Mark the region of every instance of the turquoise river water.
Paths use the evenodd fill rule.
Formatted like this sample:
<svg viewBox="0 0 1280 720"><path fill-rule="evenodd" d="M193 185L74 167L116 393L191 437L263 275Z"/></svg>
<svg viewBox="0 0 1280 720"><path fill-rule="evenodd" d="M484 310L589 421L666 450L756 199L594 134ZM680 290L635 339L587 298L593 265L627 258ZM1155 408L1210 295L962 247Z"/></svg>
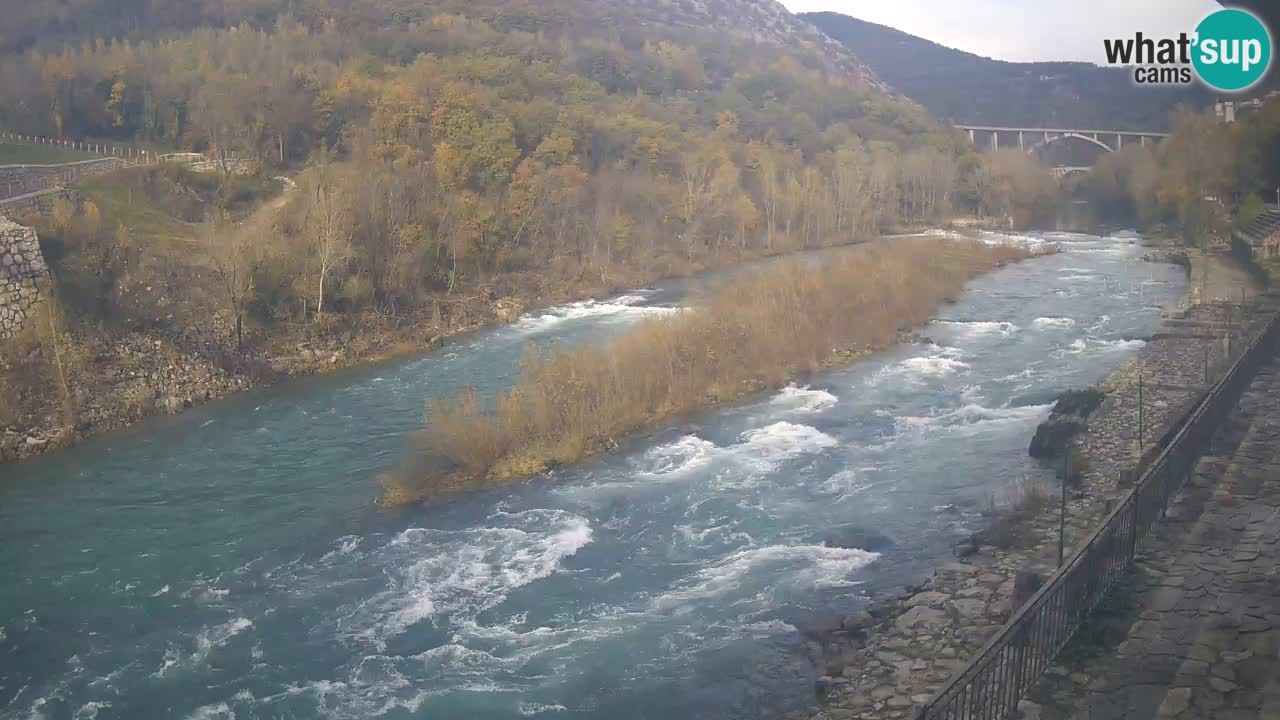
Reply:
<svg viewBox="0 0 1280 720"><path fill-rule="evenodd" d="M1133 238L1050 233L1022 241L1057 243L1062 251L982 276L922 331L926 339L733 406L685 418L597 459L504 490L393 512L374 505L376 474L395 464L422 418L424 401L475 384L487 392L509 383L521 351L532 341L546 346L596 342L646 316L674 312L694 280L543 310L512 325L457 339L438 353L249 393L91 441L31 463L0 467L0 719L217 718L766 718L813 704L815 679L798 627L863 606L869 594L919 579L981 522L981 511L1012 479L1051 473L1026 457L1027 442L1058 391L1098 381L1135 351L1186 287L1177 267L1143 262ZM884 535L873 551L839 538Z"/></svg>

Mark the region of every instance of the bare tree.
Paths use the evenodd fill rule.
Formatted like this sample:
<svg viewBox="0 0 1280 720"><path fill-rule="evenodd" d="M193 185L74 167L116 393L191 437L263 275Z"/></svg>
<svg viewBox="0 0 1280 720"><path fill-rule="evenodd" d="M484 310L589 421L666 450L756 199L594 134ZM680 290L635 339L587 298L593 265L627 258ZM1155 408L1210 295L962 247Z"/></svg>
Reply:
<svg viewBox="0 0 1280 720"><path fill-rule="evenodd" d="M203 234L222 296L228 310L235 319L236 343L238 352L243 350L243 320L249 303L254 295L256 278L263 261L262 245L254 240L255 230L251 227L227 228L219 223L216 218L209 218L204 225Z"/></svg>
<svg viewBox="0 0 1280 720"><path fill-rule="evenodd" d="M322 320L326 282L333 269L346 261L350 254L352 230L352 208L350 194L336 179L329 164L327 151L322 151L321 158L314 171L312 191L309 196L305 225L306 237L316 261L318 276L316 311L317 321Z"/></svg>

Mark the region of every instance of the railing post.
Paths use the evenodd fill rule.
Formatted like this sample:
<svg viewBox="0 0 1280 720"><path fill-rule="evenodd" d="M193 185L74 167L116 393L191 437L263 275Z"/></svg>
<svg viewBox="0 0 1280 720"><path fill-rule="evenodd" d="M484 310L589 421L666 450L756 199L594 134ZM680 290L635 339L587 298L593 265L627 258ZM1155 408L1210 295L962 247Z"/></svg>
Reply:
<svg viewBox="0 0 1280 720"><path fill-rule="evenodd" d="M1058 547L1058 567L1061 568L1064 562L1065 548L1065 524L1067 501L1067 486L1070 479L1070 467L1071 447L1068 447L1064 459L1062 486L1061 491L1060 514L1059 540Z"/></svg>
<svg viewBox="0 0 1280 720"><path fill-rule="evenodd" d="M1138 439L1137 454L1139 466L1141 464L1143 456L1144 440L1144 385L1143 374L1140 369L1138 380Z"/></svg>

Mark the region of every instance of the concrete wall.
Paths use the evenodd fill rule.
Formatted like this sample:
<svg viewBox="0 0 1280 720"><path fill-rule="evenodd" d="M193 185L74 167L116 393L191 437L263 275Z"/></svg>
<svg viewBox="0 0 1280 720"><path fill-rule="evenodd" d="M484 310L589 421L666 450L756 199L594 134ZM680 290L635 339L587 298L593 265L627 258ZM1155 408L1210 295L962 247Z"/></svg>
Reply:
<svg viewBox="0 0 1280 720"><path fill-rule="evenodd" d="M35 231L31 228L20 225L0 216L0 342L12 338L30 321L47 285L48 270L40 250Z"/></svg>

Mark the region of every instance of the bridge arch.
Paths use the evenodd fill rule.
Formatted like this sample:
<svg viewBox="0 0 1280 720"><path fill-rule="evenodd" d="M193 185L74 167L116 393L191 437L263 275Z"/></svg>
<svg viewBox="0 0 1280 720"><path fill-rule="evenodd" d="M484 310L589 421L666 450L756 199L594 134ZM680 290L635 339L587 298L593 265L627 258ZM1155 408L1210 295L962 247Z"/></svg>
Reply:
<svg viewBox="0 0 1280 720"><path fill-rule="evenodd" d="M1116 151L1111 146L1099 140L1095 137L1073 132L1066 132L1045 139L1029 148L1028 153L1033 154L1037 151L1046 146L1053 143L1070 138L1079 140L1091 143L1101 148L1104 152L1111 153Z"/></svg>

